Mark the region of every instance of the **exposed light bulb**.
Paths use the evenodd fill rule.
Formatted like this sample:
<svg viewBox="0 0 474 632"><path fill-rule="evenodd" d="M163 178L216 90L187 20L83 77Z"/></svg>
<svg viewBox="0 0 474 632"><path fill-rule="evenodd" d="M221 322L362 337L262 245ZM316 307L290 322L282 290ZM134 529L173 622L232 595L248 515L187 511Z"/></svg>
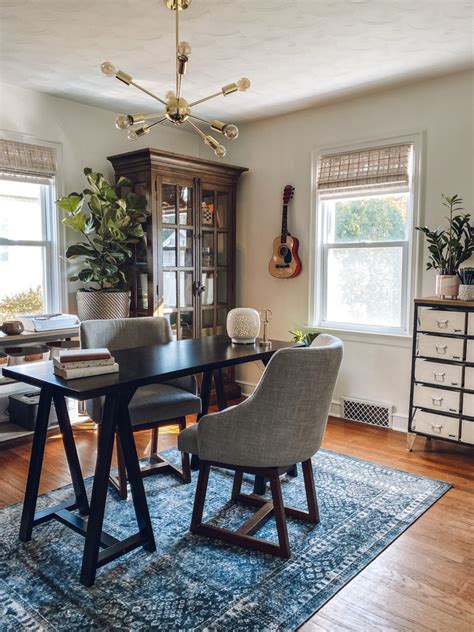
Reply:
<svg viewBox="0 0 474 632"><path fill-rule="evenodd" d="M128 129L131 125L131 119L130 115L119 115L116 119L115 124L118 129Z"/></svg>
<svg viewBox="0 0 474 632"><path fill-rule="evenodd" d="M146 125L142 125L144 126L138 128L134 130L133 129L129 131L128 135L128 139L131 140L136 140L144 135L149 133L150 129L150 127Z"/></svg>
<svg viewBox="0 0 474 632"><path fill-rule="evenodd" d="M250 87L250 80L247 78L242 78L237 82L238 90L241 91L247 91Z"/></svg>
<svg viewBox="0 0 474 632"><path fill-rule="evenodd" d="M181 41L178 45L177 49L178 55L180 55L189 56L191 52L191 47L189 43L185 41Z"/></svg>
<svg viewBox="0 0 474 632"><path fill-rule="evenodd" d="M176 95L174 91L172 90L170 90L166 92L165 96L165 100L168 101L172 100L176 98Z"/></svg>
<svg viewBox="0 0 474 632"><path fill-rule="evenodd" d="M234 140L238 138L239 134L239 130L237 126L233 124L228 124L224 126L223 132L226 138L230 140Z"/></svg>
<svg viewBox="0 0 474 632"><path fill-rule="evenodd" d="M219 144L216 148L214 152L217 157L221 158L225 156L226 154L226 148L222 145Z"/></svg>
<svg viewBox="0 0 474 632"><path fill-rule="evenodd" d="M110 61L107 61L102 63L100 67L103 74L109 77L111 77L115 75L116 74L116 70L114 66Z"/></svg>
<svg viewBox="0 0 474 632"><path fill-rule="evenodd" d="M128 133L127 137L128 137L129 140L134 141L138 139L138 134L137 136L136 130L131 129Z"/></svg>

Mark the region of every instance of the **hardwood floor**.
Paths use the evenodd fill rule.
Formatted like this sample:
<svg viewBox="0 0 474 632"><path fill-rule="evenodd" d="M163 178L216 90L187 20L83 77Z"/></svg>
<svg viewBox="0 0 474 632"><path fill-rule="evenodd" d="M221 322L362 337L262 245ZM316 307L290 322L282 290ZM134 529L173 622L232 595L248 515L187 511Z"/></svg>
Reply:
<svg viewBox="0 0 474 632"><path fill-rule="evenodd" d="M304 632L355 630L370 632L377 630L465 632L474 630L474 450L445 442L417 438L413 453L406 452L406 434L331 419L323 445L329 449L407 471L448 481L455 485L451 490L305 624L300 628ZM28 443L0 450L0 506L22 501L30 450ZM40 488L42 492L65 485L69 480L60 435L53 435L47 442L45 465ZM84 475L92 475L95 461L95 432L91 425L83 424L74 430ZM161 449L175 445L177 432L159 434ZM137 448L142 454L149 442L149 432L137 434Z"/></svg>

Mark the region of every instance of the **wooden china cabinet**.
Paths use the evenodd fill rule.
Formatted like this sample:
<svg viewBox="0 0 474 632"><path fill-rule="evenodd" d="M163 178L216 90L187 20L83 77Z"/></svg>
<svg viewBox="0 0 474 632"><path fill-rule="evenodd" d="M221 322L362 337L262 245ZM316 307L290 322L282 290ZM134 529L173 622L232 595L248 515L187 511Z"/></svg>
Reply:
<svg viewBox="0 0 474 632"><path fill-rule="evenodd" d="M145 243L136 248L130 279L132 316L163 315L169 319L174 336L177 340L225 333L226 314L235 304L236 188L239 176L248 169L149 148L108 157L115 171L116 177L125 176L133 180L135 192L146 196L150 215L147 225ZM229 374L226 379L228 392L233 380L233 375ZM234 385L227 396L237 395Z"/></svg>

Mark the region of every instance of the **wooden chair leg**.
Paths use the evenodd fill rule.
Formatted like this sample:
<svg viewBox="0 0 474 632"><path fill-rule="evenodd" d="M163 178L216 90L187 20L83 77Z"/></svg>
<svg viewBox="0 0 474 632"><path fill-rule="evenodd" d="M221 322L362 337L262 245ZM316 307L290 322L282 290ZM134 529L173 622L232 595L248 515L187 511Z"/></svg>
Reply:
<svg viewBox="0 0 474 632"><path fill-rule="evenodd" d="M243 479L243 471L236 470L235 472L232 491L231 499L235 501L239 496L241 491L241 487Z"/></svg>
<svg viewBox="0 0 474 632"><path fill-rule="evenodd" d="M193 510L191 522L191 532L194 532L202 524L202 520L208 483L210 470L210 464L200 462L200 465L198 481L196 490Z"/></svg>
<svg viewBox="0 0 474 632"><path fill-rule="evenodd" d="M158 445L159 427L153 427L152 430L150 446L150 461L154 455L158 452Z"/></svg>
<svg viewBox="0 0 474 632"><path fill-rule="evenodd" d="M280 548L281 557L288 559L290 558L290 548L288 536L286 516L285 508L283 502L280 478L277 470L271 476L270 481L273 503L273 513L275 518Z"/></svg>
<svg viewBox="0 0 474 632"><path fill-rule="evenodd" d="M315 486L311 458L302 463L305 486L308 508L309 517L312 522L319 523L320 519Z"/></svg>
<svg viewBox="0 0 474 632"><path fill-rule="evenodd" d="M191 481L191 476L190 457L188 453L181 452L181 456L182 470L183 477L183 481L186 483L190 483Z"/></svg>

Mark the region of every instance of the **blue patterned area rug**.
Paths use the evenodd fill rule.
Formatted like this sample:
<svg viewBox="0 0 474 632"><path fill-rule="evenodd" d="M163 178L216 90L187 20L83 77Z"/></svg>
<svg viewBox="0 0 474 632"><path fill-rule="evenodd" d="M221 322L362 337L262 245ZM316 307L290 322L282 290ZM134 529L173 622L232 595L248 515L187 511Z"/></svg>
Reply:
<svg viewBox="0 0 474 632"><path fill-rule="evenodd" d="M79 582L83 538L54 520L34 528L32 542L23 544L17 539L21 505L0 510L0 627L1 631L26 630L162 630L168 632L181 630L262 632L295 630L391 543L451 487L448 483L422 477L321 449L313 461L322 522L316 526L288 519L292 558L287 561L192 535L188 532L197 475L193 474L193 484L185 485L169 474L146 478L145 482L158 550L152 554L139 549L99 570L95 586L86 590ZM212 470L206 505L207 517L217 516L216 522L234 528L252 513L242 506L229 503L232 481L231 474ZM119 538L136 531L133 507L109 493L105 529ZM285 478L283 492L286 504L305 508L303 478L300 471L298 478ZM39 498L39 508L58 503L71 494L67 486ZM273 519L258 534L276 540ZM167 454L177 460L178 453L173 449Z"/></svg>

